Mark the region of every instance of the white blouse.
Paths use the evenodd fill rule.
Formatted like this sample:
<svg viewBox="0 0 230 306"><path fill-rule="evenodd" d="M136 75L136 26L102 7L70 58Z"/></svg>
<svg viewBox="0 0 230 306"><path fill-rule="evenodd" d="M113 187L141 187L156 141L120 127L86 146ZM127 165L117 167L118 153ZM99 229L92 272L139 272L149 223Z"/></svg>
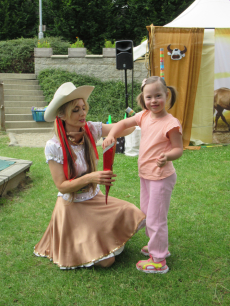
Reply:
<svg viewBox="0 0 230 306"><path fill-rule="evenodd" d="M48 140L45 147L45 154L47 163L52 160L58 163L63 164L63 154L62 150L61 145L58 138L54 135L53 139ZM70 145L77 157L76 161L75 161L77 177L79 177L87 171L87 165L85 159L85 154L84 145L78 145L76 146ZM74 193L74 197L72 199L72 194L67 193L65 194L58 192L58 196L62 196L64 200L77 202L81 202L92 198L97 195L100 189L98 184L94 193L91 186L87 192L78 193ZM92 122L87 122L89 128L96 143L100 139L102 135L102 122Z"/></svg>

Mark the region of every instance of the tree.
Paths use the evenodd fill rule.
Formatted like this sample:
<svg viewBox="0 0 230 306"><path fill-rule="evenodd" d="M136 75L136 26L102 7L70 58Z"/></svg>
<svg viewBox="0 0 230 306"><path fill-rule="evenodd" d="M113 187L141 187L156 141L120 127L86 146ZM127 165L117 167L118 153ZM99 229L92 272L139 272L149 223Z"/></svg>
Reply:
<svg viewBox="0 0 230 306"><path fill-rule="evenodd" d="M182 12L195 0L186 1L184 0L163 0L159 1L147 0L143 1L137 0L113 0L114 5L113 10L113 16L115 16L116 21L113 28L110 24L110 33L112 33L116 39L129 39L134 41L134 45L138 45L143 37L147 35L146 26L153 24L156 26L162 26L168 23L178 16Z"/></svg>
<svg viewBox="0 0 230 306"><path fill-rule="evenodd" d="M0 40L14 39L22 37L27 38L32 37L38 33L38 1L32 0L2 0L0 3Z"/></svg>
<svg viewBox="0 0 230 306"><path fill-rule="evenodd" d="M86 47L94 53L99 53L101 54L104 41L107 37L107 30L109 22L112 17L111 12L112 2L109 0L95 0L90 2L83 0L45 0L43 6L45 7L44 18L47 23L47 35L60 35L72 42L74 42L78 36L84 42Z"/></svg>
<svg viewBox="0 0 230 306"><path fill-rule="evenodd" d="M157 26L163 26L172 20L177 16L191 4L194 0L147 0L143 1L137 0L91 0L87 1L83 0L43 0L42 10L43 22L46 26L45 36L61 36L67 41L74 43L77 36L85 43L85 47L95 54L101 54L105 39L114 41L123 40L133 40L134 45L138 45L143 37L147 35L146 26L153 24ZM38 35L39 16L38 11L39 0L2 0L0 3L0 40L13 39L21 37L28 38L33 37Z"/></svg>

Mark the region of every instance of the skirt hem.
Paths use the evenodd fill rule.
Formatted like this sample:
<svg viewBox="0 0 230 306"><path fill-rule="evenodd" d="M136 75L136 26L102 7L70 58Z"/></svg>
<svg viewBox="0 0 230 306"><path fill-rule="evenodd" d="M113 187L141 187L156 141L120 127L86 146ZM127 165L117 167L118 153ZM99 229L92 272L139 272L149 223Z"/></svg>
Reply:
<svg viewBox="0 0 230 306"><path fill-rule="evenodd" d="M61 269L75 269L81 267L90 267L96 263L105 259L113 257L118 255L124 250L124 246L131 238L134 234L142 228L144 227L145 219L144 217L138 224L135 230L130 236L123 244L109 252L108 254L105 254L98 258L85 263L79 264L81 265L65 266L59 265L59 263L58 262L54 262L52 258L47 255L43 254L40 253L35 251L35 246L33 254L38 257L42 257L47 258L55 264Z"/></svg>

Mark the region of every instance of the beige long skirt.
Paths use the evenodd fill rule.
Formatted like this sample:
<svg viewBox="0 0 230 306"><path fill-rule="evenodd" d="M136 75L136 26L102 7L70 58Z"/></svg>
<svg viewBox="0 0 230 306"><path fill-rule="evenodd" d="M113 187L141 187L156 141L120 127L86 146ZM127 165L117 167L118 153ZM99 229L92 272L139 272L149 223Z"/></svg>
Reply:
<svg viewBox="0 0 230 306"><path fill-rule="evenodd" d="M134 205L128 202L111 197L108 197L108 205L105 204L105 196L100 192L94 198L83 202L71 202L65 201L62 197L58 197L50 222L40 242L35 246L34 253L35 255L49 258L62 269L71 269L79 267L88 267L100 261L118 254L123 250L125 244L135 233L139 229L145 225L145 214Z"/></svg>

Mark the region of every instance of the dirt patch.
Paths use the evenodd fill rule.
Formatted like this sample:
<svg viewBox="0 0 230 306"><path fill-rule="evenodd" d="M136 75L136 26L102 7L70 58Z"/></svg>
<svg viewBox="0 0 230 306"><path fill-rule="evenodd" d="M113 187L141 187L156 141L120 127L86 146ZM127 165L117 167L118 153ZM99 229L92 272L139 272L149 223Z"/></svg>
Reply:
<svg viewBox="0 0 230 306"><path fill-rule="evenodd" d="M229 144L230 142L230 132L226 126L226 128L218 127L216 132L213 131L213 143L224 143Z"/></svg>

